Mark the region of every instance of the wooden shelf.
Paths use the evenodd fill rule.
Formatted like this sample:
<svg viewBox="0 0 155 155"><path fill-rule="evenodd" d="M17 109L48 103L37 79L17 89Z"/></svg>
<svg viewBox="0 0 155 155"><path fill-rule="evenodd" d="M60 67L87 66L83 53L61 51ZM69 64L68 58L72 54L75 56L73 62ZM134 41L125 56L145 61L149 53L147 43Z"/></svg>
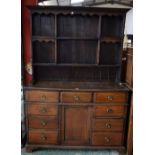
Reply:
<svg viewBox="0 0 155 155"><path fill-rule="evenodd" d="M101 44L102 42L109 43L120 43L122 41L118 38L114 37L102 37L101 40Z"/></svg>
<svg viewBox="0 0 155 155"><path fill-rule="evenodd" d="M96 37L58 37L44 36L32 36L32 41L44 41L46 42L50 41L54 42L57 40L55 39L60 40L97 40L100 38ZM102 42L111 43L118 43L122 41L118 38L114 37L104 37L100 39L101 44Z"/></svg>
<svg viewBox="0 0 155 155"><path fill-rule="evenodd" d="M97 82L99 81L94 82L86 81L37 81L35 82L35 86L36 88L43 87L47 87L44 89L49 88L55 90L63 89L66 90L77 90L81 91L85 90L88 91L92 89L96 89L96 90L100 91L101 88L101 91L106 90L110 90L114 91L113 90L117 91L121 90L128 91L128 89L125 84L121 83L107 81L103 82Z"/></svg>
<svg viewBox="0 0 155 155"><path fill-rule="evenodd" d="M63 64L65 63L61 64L49 63L33 63L34 66L52 66L57 67L55 66L60 67L58 66L63 67L120 67L120 65L118 64L109 64L105 65L99 64L101 65L95 64Z"/></svg>
<svg viewBox="0 0 155 155"><path fill-rule="evenodd" d="M55 37L47 36L32 36L32 41L37 41L44 42L42 41L46 42L50 42L49 41L55 42L56 38Z"/></svg>
<svg viewBox="0 0 155 155"><path fill-rule="evenodd" d="M98 40L98 38L96 37L92 38L94 37L57 37L58 40Z"/></svg>

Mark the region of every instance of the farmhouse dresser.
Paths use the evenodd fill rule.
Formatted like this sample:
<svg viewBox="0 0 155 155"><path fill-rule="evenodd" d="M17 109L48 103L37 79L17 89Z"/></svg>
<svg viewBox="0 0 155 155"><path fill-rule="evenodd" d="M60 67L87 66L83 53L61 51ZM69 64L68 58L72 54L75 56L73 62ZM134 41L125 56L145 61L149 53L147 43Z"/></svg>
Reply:
<svg viewBox="0 0 155 155"><path fill-rule="evenodd" d="M122 84L120 79L121 71L121 54L124 29L125 17L127 9L114 9L71 7L36 7L29 7L31 16L32 46L32 81L29 85L24 87L24 92L26 107L27 145L26 146L28 152L38 148L49 148L102 149L114 149L125 152L126 148L127 130L128 110L130 105L128 104L129 90L123 82Z"/></svg>

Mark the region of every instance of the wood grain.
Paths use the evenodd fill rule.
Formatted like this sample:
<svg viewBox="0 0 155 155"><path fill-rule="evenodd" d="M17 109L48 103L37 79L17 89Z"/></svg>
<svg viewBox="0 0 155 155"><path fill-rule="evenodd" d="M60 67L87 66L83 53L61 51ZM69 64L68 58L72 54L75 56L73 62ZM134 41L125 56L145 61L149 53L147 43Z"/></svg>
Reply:
<svg viewBox="0 0 155 155"><path fill-rule="evenodd" d="M100 103L108 102L112 102L113 104L113 102L122 103L127 103L128 101L128 93L122 92L116 92L118 93L114 92L105 92L101 93L103 92L99 92L95 94L95 102Z"/></svg>
<svg viewBox="0 0 155 155"><path fill-rule="evenodd" d="M28 104L27 107L27 111L29 115L43 115L56 116L58 113L58 107L56 105L46 104L48 103L44 104Z"/></svg>
<svg viewBox="0 0 155 155"><path fill-rule="evenodd" d="M100 117L104 116L102 117L108 117L106 116L111 117L119 117L126 116L127 108L127 106L123 106L117 105L118 106L108 105L99 105L95 106L95 115L96 117Z"/></svg>
<svg viewBox="0 0 155 155"><path fill-rule="evenodd" d="M58 102L59 98L59 93L57 92L41 91L37 90L37 91L32 90L30 91L26 91L25 96L27 101L34 101L49 102Z"/></svg>

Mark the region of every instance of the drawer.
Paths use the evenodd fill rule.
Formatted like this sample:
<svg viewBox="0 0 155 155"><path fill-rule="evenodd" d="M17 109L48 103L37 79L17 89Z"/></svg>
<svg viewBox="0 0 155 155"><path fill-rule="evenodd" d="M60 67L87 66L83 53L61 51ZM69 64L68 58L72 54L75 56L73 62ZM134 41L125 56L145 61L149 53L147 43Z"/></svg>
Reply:
<svg viewBox="0 0 155 155"><path fill-rule="evenodd" d="M108 133L104 132L93 132L92 135L92 145L96 145L107 146L119 146L123 145L123 134L118 132L119 133L106 132Z"/></svg>
<svg viewBox="0 0 155 155"><path fill-rule="evenodd" d="M35 115L46 115L57 116L58 112L58 106L49 104L45 103L47 104L27 104L27 110L28 114Z"/></svg>
<svg viewBox="0 0 155 155"><path fill-rule="evenodd" d="M61 95L61 102L68 103L74 103L72 102L83 103L81 102L86 103L92 102L92 93L84 92L62 92Z"/></svg>
<svg viewBox="0 0 155 155"><path fill-rule="evenodd" d="M28 124L29 128L36 129L58 129L58 120L56 116L29 116L28 119Z"/></svg>
<svg viewBox="0 0 155 155"><path fill-rule="evenodd" d="M128 102L128 93L126 92L97 92L99 93L95 93L95 101L96 103L109 102L111 102L124 103Z"/></svg>
<svg viewBox="0 0 155 155"><path fill-rule="evenodd" d="M43 131L29 131L28 140L30 144L51 144L55 145L53 144L58 144L58 132L56 131L45 131L47 132Z"/></svg>
<svg viewBox="0 0 155 155"><path fill-rule="evenodd" d="M124 119L113 119L107 118L109 119L100 118L96 118L98 119L94 119L93 130L96 131L123 131L124 125Z"/></svg>
<svg viewBox="0 0 155 155"><path fill-rule="evenodd" d="M99 106L95 106L95 116L99 117L102 116L110 116L108 117L113 116L117 116L118 117L125 116L127 111L127 106L123 106L119 105L115 106L111 105L97 105Z"/></svg>
<svg viewBox="0 0 155 155"><path fill-rule="evenodd" d="M33 101L48 102L58 102L59 100L59 93L57 92L44 91L40 91L36 90L38 91L30 90L32 91L26 91L25 96L27 101Z"/></svg>

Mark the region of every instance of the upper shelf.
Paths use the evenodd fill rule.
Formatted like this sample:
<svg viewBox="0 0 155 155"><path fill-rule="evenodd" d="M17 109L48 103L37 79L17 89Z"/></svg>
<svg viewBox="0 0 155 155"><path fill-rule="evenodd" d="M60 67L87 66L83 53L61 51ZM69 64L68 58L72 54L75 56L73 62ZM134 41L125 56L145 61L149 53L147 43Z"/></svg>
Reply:
<svg viewBox="0 0 155 155"><path fill-rule="evenodd" d="M47 42L52 41L50 42L55 42L56 38L55 37L45 36L32 36L32 41L38 41L43 42Z"/></svg>
<svg viewBox="0 0 155 155"><path fill-rule="evenodd" d="M58 63L60 64L52 63L33 63L34 66L57 66L62 67L60 66L65 67L120 67L120 65L118 64L107 64L105 65L99 64L100 65L96 64L79 64L69 63L71 64L63 63Z"/></svg>
<svg viewBox="0 0 155 155"><path fill-rule="evenodd" d="M57 37L43 36L32 36L32 41L48 42L55 42L57 40L100 40L101 43L105 42L106 43L119 43L121 42L121 38L120 40L119 38L110 36L111 37L100 37L102 38L96 37Z"/></svg>

